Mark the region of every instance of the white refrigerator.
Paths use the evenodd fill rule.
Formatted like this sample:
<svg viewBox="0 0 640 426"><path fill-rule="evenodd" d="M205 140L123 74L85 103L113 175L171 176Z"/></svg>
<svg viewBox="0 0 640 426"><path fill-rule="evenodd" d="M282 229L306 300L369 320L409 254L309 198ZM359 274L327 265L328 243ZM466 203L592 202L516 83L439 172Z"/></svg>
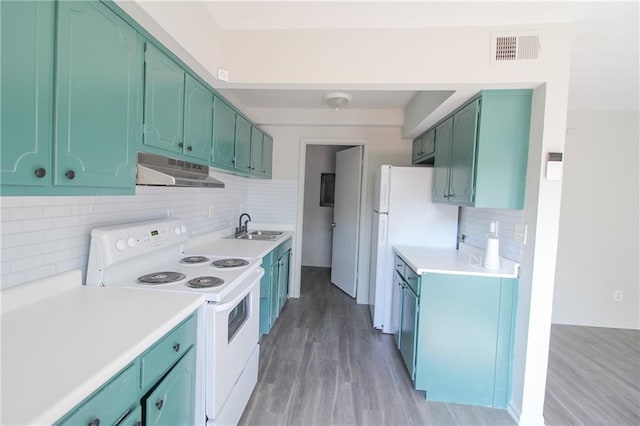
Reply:
<svg viewBox="0 0 640 426"><path fill-rule="evenodd" d="M393 313L398 310L393 308L395 298L393 286L394 262L393 245L407 245L446 248L455 248L457 239L458 207L432 202L432 189L433 167L400 167L384 165L376 170L374 190L370 273L369 302L374 328L380 329L385 333L395 333L397 326Z"/></svg>

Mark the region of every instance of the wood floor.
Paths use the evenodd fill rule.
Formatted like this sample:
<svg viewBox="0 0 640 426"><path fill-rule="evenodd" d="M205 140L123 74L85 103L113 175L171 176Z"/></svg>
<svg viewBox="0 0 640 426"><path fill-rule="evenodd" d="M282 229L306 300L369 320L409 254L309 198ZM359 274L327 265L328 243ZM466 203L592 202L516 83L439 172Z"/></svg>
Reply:
<svg viewBox="0 0 640 426"><path fill-rule="evenodd" d="M640 331L604 328L552 325L544 416L547 425L640 425Z"/></svg>
<svg viewBox="0 0 640 426"><path fill-rule="evenodd" d="M301 298L289 300L271 332L262 340L259 380L241 420L242 425L514 425L513 421L506 411L480 407L424 401L424 393L412 389L410 380L392 338L371 328L368 306L358 304L329 283L329 269L304 267L302 273ZM640 425L640 331L553 325L552 329L548 379L544 415L547 425Z"/></svg>
<svg viewBox="0 0 640 426"><path fill-rule="evenodd" d="M259 380L241 420L240 425L455 425L513 425L513 421L506 411L487 408L424 401L424 393L412 389L411 382L391 336L372 329L368 306L359 304L329 283L329 269L304 267L302 273L301 298L289 300L271 332L262 340Z"/></svg>

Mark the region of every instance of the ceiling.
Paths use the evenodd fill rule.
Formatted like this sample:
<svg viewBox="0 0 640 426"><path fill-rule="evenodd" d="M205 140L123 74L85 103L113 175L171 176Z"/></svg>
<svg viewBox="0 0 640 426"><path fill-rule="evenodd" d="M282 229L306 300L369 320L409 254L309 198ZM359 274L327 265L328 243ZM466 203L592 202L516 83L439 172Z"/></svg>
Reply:
<svg viewBox="0 0 640 426"><path fill-rule="evenodd" d="M529 1L493 2L471 1L418 1L408 2L386 1L371 2L355 1L287 1L283 2L263 1L203 1L204 5L222 30L317 29L411 28L516 25L548 23L572 23L574 32L571 58L569 110L621 110L638 111L639 77L639 5L637 1L617 2L574 1L570 2ZM323 90L276 90L228 89L238 100L250 108L326 108L322 101ZM347 91L354 96L348 108L403 108L415 93L410 91Z"/></svg>

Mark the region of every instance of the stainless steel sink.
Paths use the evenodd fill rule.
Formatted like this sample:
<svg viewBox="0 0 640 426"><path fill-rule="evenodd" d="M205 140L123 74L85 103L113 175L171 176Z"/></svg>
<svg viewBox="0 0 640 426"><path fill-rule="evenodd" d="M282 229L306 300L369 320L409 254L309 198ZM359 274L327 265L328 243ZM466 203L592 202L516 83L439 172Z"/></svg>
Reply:
<svg viewBox="0 0 640 426"><path fill-rule="evenodd" d="M276 240L282 236L285 232L277 231L271 231L255 230L257 231L252 231L241 235L236 237L234 236L226 237L229 238L249 240L268 241L272 241Z"/></svg>
<svg viewBox="0 0 640 426"><path fill-rule="evenodd" d="M277 231L255 230L257 231L252 231L248 233L249 235L260 236L279 236L283 234L285 232Z"/></svg>

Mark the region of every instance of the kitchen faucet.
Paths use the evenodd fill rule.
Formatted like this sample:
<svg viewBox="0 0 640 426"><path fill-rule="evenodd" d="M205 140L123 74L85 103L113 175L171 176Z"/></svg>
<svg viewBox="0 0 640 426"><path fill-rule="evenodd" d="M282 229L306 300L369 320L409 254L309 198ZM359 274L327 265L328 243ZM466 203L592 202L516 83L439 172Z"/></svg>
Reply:
<svg viewBox="0 0 640 426"><path fill-rule="evenodd" d="M235 233L235 237L237 238L243 234L246 234L248 230L247 228L247 224L251 221L251 216L247 213L245 212L240 215L239 220L239 226L236 228ZM247 218L244 223L244 226L242 223L242 219L245 215Z"/></svg>

